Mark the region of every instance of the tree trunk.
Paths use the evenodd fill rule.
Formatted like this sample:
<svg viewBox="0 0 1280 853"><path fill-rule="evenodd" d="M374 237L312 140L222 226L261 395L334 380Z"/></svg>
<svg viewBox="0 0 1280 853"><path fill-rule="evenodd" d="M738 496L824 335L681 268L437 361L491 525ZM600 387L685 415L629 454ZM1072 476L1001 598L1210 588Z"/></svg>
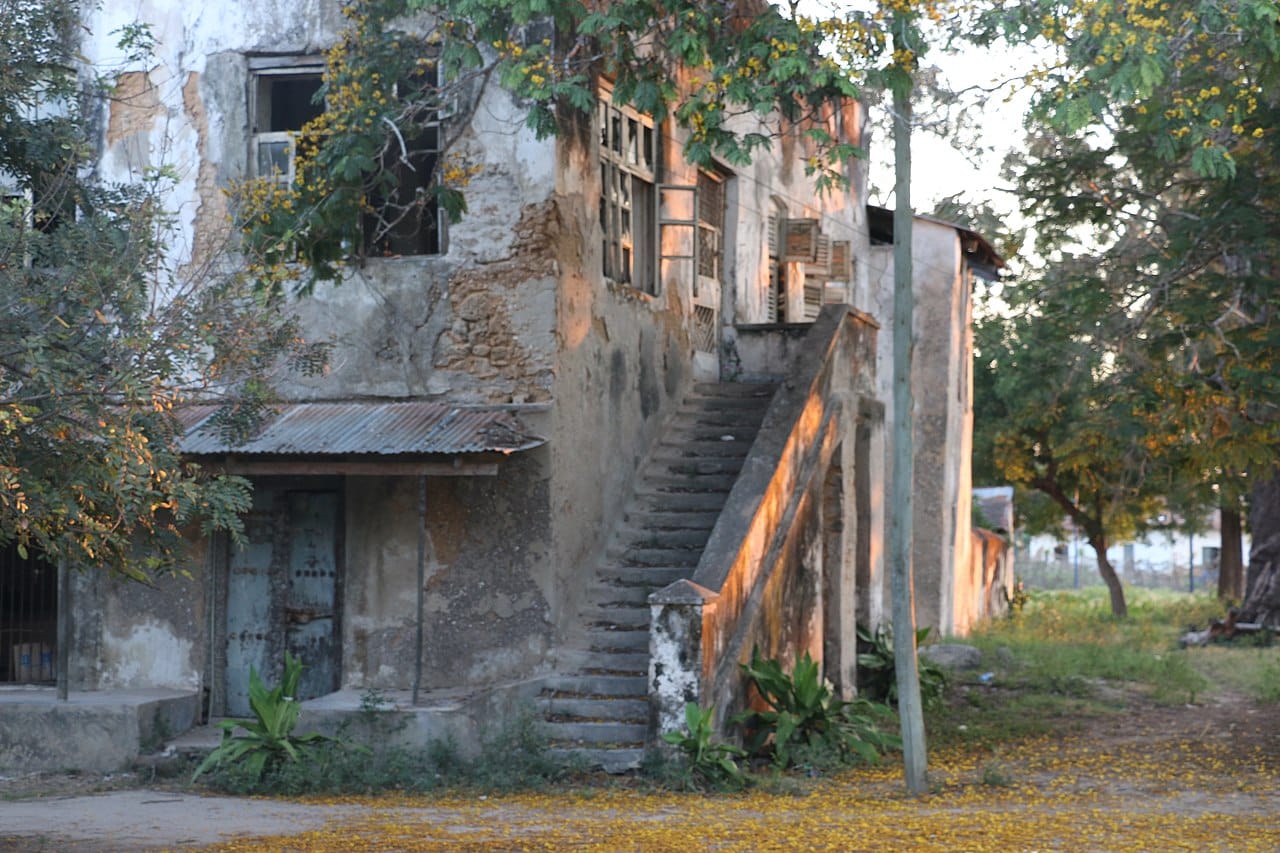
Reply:
<svg viewBox="0 0 1280 853"><path fill-rule="evenodd" d="M1123 586L1119 577L1107 556L1107 545L1105 537L1095 536L1090 536L1088 540L1096 555L1099 572L1109 591L1111 607L1113 615L1118 618L1127 618L1127 606Z"/></svg>
<svg viewBox="0 0 1280 853"><path fill-rule="evenodd" d="M1252 544L1247 574L1245 597L1237 616L1237 622L1257 622L1272 628L1280 628L1280 469L1272 469L1269 476L1255 480L1251 496L1250 529Z"/></svg>
<svg viewBox="0 0 1280 853"><path fill-rule="evenodd" d="M1244 574L1242 540L1242 519L1238 506L1224 502L1220 509L1220 522L1221 544L1219 556L1219 571L1218 598L1226 601L1241 601L1244 597Z"/></svg>
<svg viewBox="0 0 1280 853"><path fill-rule="evenodd" d="M1251 540L1251 553L1245 581L1246 600L1256 581L1255 554L1273 536L1280 533L1280 468L1274 468L1268 472L1254 472L1250 496L1249 528Z"/></svg>

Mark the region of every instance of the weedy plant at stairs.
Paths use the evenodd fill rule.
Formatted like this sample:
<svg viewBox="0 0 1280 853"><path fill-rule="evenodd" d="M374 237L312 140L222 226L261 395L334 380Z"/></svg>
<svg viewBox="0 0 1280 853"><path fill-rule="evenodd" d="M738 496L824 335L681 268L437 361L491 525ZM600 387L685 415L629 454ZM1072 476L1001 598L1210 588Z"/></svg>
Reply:
<svg viewBox="0 0 1280 853"><path fill-rule="evenodd" d="M303 666L301 660L286 652L283 679L275 688L267 689L255 668L250 667L249 700L254 719L229 719L218 722L223 734L221 742L196 769L192 782L210 770L235 767L255 782L261 779L266 772L286 762L305 762L313 759L319 746L340 743L337 739L316 732L294 735L302 705L296 697ZM244 733L234 734L238 729Z"/></svg>
<svg viewBox="0 0 1280 853"><path fill-rule="evenodd" d="M715 737L714 708L701 709L696 703L689 702L685 709L686 732L664 732L663 740L679 749L684 760L681 781L683 787L695 790L739 790L747 785L749 781L737 762L746 756L746 752L733 744L717 741Z"/></svg>
<svg viewBox="0 0 1280 853"><path fill-rule="evenodd" d="M875 718L892 715L888 708L862 699L846 701L834 695L830 686L821 676L820 665L806 652L798 657L789 675L775 659L761 660L758 650L753 650L752 661L740 667L758 692L768 710L749 709L734 718L746 727L752 754L771 754L773 762L779 768L798 766L829 767L860 760L874 763L884 751L900 748L901 742L897 736L880 731Z"/></svg>

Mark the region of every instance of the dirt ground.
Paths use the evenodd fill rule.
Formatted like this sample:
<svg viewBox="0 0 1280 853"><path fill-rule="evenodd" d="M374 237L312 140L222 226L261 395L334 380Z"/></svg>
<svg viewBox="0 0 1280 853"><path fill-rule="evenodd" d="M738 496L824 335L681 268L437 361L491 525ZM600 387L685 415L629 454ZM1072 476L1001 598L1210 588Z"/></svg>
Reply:
<svg viewBox="0 0 1280 853"><path fill-rule="evenodd" d="M187 788L178 780L155 780L141 773L101 777L47 775L0 778L0 850L30 851L249 850L720 850L1159 851L1169 850L1280 851L1280 705L1256 705L1237 696L1220 696L1209 704L1159 708L1130 695L1123 710L1095 719L1064 735L991 747L951 747L930 753L931 795L917 800L903 795L900 769L894 762L817 779L790 780L740 795L707 796L650 792L621 782L517 796L422 798L390 797L292 801L209 796Z"/></svg>

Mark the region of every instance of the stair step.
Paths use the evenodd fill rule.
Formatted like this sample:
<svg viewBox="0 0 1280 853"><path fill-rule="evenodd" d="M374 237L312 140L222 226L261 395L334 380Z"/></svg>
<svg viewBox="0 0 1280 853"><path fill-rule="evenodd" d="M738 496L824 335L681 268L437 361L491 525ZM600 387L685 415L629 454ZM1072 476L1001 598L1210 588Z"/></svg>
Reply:
<svg viewBox="0 0 1280 853"><path fill-rule="evenodd" d="M629 529L660 531L694 530L711 532L719 517L719 511L668 512L632 508L625 513L625 520Z"/></svg>
<svg viewBox="0 0 1280 853"><path fill-rule="evenodd" d="M609 564L598 569L597 577L603 584L615 586L625 586L662 588L676 581L692 576L691 566L646 566Z"/></svg>
<svg viewBox="0 0 1280 853"><path fill-rule="evenodd" d="M585 620L595 631L630 631L648 627L649 614L647 608L627 607L625 608L599 608L588 610L584 615Z"/></svg>
<svg viewBox="0 0 1280 853"><path fill-rule="evenodd" d="M777 390L777 383L742 383L727 382L723 383L696 383L692 392L699 397L718 397L729 398L733 397L762 398L771 398Z"/></svg>
<svg viewBox="0 0 1280 853"><path fill-rule="evenodd" d="M587 638L592 651L603 653L647 653L649 648L649 627L647 623L648 612L644 612L646 623L641 627L625 630L605 630L594 628L588 631Z"/></svg>
<svg viewBox="0 0 1280 853"><path fill-rule="evenodd" d="M659 468L660 476L689 476L696 477L716 475L735 475L741 471L745 461L745 455L705 457L689 456L669 450L656 456L653 461Z"/></svg>
<svg viewBox="0 0 1280 853"><path fill-rule="evenodd" d="M638 747L619 747L615 748L553 748L548 750L548 754L551 758L567 765L582 765L588 768L599 768L608 773L622 773L640 768L646 751Z"/></svg>
<svg viewBox="0 0 1280 853"><path fill-rule="evenodd" d="M713 527L709 526L696 528L670 529L635 527L629 525L619 531L618 541L627 543L627 548L668 549L703 548ZM617 553L623 553L621 544L619 544Z"/></svg>
<svg viewBox="0 0 1280 853"><path fill-rule="evenodd" d="M703 548L667 548L663 549L647 548L633 548L616 558L609 561L624 565L637 566L676 567L696 567L703 551Z"/></svg>
<svg viewBox="0 0 1280 853"><path fill-rule="evenodd" d="M755 428L715 426L699 426L685 431L681 434L673 434L670 441L664 441L662 447L684 444L686 446L718 442L722 445L731 445L733 449L723 455L746 454L759 431Z"/></svg>
<svg viewBox="0 0 1280 853"><path fill-rule="evenodd" d="M695 511L713 511L718 512L722 510L727 499L727 492L669 492L654 491L649 493L636 493L637 506L664 512Z"/></svg>
<svg viewBox="0 0 1280 853"><path fill-rule="evenodd" d="M701 437L689 437L684 441L672 441L662 440L658 452L664 454L670 453L692 459L743 459L748 455L755 432L748 437L733 433L725 433L717 431L710 435ZM731 438L725 439L726 434Z"/></svg>
<svg viewBox="0 0 1280 853"><path fill-rule="evenodd" d="M613 697L647 697L647 676L619 676L588 674L573 674L552 676L543 681L543 691L561 694L570 694L582 697L604 696Z"/></svg>
<svg viewBox="0 0 1280 853"><path fill-rule="evenodd" d="M622 697L598 698L586 698L573 696L545 695L539 698L538 704L545 712L549 721L579 721L586 722L599 721L622 722L647 726L650 710L648 698Z"/></svg>
<svg viewBox="0 0 1280 853"><path fill-rule="evenodd" d="M666 585L627 585L596 583L591 586L588 592L588 600L599 608L609 610L616 608L648 608L648 599L649 595Z"/></svg>
<svg viewBox="0 0 1280 853"><path fill-rule="evenodd" d="M597 745L604 744L633 746L642 748L647 734L647 723L608 722L588 721L546 721L542 726L553 747L571 747L577 745Z"/></svg>
<svg viewBox="0 0 1280 853"><path fill-rule="evenodd" d="M655 472L646 474L638 486L638 491L649 489L684 491L729 491L738 477L736 473L685 474L666 472Z"/></svg>

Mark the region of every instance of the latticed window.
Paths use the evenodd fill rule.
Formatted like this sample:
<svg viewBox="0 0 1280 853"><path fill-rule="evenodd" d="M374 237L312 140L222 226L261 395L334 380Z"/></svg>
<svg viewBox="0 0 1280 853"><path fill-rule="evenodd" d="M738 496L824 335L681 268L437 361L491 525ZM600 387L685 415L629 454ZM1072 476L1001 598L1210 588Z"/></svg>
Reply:
<svg viewBox="0 0 1280 853"><path fill-rule="evenodd" d="M656 293L656 193L655 189L658 158L658 137L652 118L613 104L609 90L602 90L598 106L599 153L601 173L600 219L603 236L603 273L606 278L648 293Z"/></svg>
<svg viewBox="0 0 1280 853"><path fill-rule="evenodd" d="M701 170L698 174L698 270L699 276L723 283L725 201L725 181L719 176Z"/></svg>

